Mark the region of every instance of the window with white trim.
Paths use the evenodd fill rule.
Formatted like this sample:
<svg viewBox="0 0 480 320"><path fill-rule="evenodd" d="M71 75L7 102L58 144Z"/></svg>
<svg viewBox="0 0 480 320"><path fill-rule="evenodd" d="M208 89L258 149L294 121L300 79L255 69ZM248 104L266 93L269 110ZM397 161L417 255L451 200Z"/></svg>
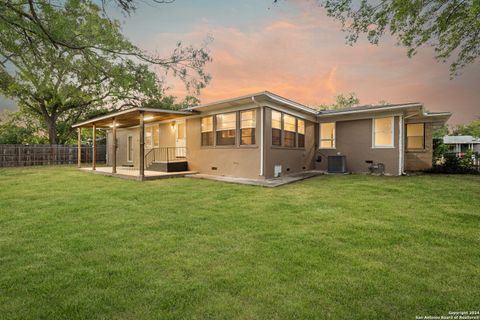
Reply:
<svg viewBox="0 0 480 320"><path fill-rule="evenodd" d="M255 139L256 117L256 110L248 110L246 111L240 111L240 135L241 139L240 144L243 145L255 145Z"/></svg>
<svg viewBox="0 0 480 320"><path fill-rule="evenodd" d="M272 110L271 114L272 118L272 145L277 146L281 146L281 142L282 122L282 115L280 112Z"/></svg>
<svg viewBox="0 0 480 320"><path fill-rule="evenodd" d="M388 147L394 147L394 117L386 117L384 118L375 118L373 121L373 147L377 148Z"/></svg>
<svg viewBox="0 0 480 320"><path fill-rule="evenodd" d="M216 145L236 145L236 122L237 116L236 118L237 112L228 113L220 114L216 115Z"/></svg>
<svg viewBox="0 0 480 320"><path fill-rule="evenodd" d="M320 123L320 148L323 149L334 149L335 147L335 137L336 125L335 121L330 123Z"/></svg>
<svg viewBox="0 0 480 320"><path fill-rule="evenodd" d="M296 127L296 118L287 114L284 114L283 117L284 139L284 146L293 148L295 147Z"/></svg>
<svg viewBox="0 0 480 320"><path fill-rule="evenodd" d="M201 145L204 146L213 146L213 116L206 116L208 117L203 117L201 120Z"/></svg>
<svg viewBox="0 0 480 320"><path fill-rule="evenodd" d="M410 124L407 124L406 128L407 144L406 142L407 148L407 150L415 150L424 149L425 147L425 130L424 123L414 123Z"/></svg>
<svg viewBox="0 0 480 320"><path fill-rule="evenodd" d="M298 147L302 148L305 147L305 121L300 119L297 119L297 123L298 141Z"/></svg>

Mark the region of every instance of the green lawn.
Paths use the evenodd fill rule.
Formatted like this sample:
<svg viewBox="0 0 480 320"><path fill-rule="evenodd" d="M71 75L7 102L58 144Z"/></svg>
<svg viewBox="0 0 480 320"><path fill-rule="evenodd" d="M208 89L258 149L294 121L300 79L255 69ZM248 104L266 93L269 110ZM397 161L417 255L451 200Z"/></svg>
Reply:
<svg viewBox="0 0 480 320"><path fill-rule="evenodd" d="M176 319L180 318L263 319L307 318L356 319L415 319L415 315L439 315L452 311L480 309L480 176L422 176L408 177L322 176L274 189L184 178L143 182L130 181L79 172L70 166L26 169L0 169L0 319Z"/></svg>

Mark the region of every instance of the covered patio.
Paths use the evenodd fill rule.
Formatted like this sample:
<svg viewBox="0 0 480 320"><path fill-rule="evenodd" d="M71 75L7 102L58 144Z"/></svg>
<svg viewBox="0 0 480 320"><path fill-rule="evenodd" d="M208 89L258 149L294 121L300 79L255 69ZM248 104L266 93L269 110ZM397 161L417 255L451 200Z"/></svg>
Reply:
<svg viewBox="0 0 480 320"><path fill-rule="evenodd" d="M98 117L73 125L73 128L77 128L77 136L78 154L81 154L82 129L87 128L92 129L92 141L93 155L91 168L82 168L84 171L97 173L105 175L133 178L137 180L141 180L156 179L179 176L195 173L190 171L172 172L167 172L151 171L145 170L145 125L149 123L172 120L195 114L195 111L182 111L162 109L146 108L134 108L117 112ZM137 169L120 167L117 167L117 151L118 147L117 136L117 129L122 128L130 128L137 127L140 129L139 142L139 159L144 159L140 161ZM110 167L97 167L96 160L97 143L96 138L96 133L97 129L111 130L113 143L109 146L111 152ZM77 156L78 167L81 168L81 156Z"/></svg>

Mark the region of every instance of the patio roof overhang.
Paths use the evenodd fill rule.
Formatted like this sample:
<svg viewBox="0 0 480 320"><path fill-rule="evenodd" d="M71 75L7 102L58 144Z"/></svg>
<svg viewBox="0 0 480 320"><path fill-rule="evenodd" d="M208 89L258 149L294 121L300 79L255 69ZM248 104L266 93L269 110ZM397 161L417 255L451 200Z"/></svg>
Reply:
<svg viewBox="0 0 480 320"><path fill-rule="evenodd" d="M431 123L434 128L440 127L446 123L452 115L452 113L450 112L423 112L421 113L412 115L412 117L409 117L406 121L407 123L422 122L427 123Z"/></svg>
<svg viewBox="0 0 480 320"><path fill-rule="evenodd" d="M145 123L169 120L196 114L198 112L192 111L183 111L163 109L147 108L133 108L131 109L115 112L101 116L82 122L73 125L72 128L91 128L94 124L96 128L113 128L113 120L115 119L117 129L118 128L122 128L135 126L139 125L140 119L140 114L143 113Z"/></svg>

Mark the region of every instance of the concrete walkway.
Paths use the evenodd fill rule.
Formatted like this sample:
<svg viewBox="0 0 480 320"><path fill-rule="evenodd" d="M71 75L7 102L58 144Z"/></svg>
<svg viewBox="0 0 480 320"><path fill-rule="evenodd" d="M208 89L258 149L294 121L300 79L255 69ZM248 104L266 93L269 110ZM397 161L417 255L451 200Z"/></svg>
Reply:
<svg viewBox="0 0 480 320"><path fill-rule="evenodd" d="M303 180L309 178L324 174L324 172L315 170L311 170L309 171L304 171L304 172L287 175L276 178L262 180L258 179L250 179L234 177L219 176L204 174L185 175L185 177L201 179L205 179L225 182L229 183L233 183L266 187L275 187Z"/></svg>

